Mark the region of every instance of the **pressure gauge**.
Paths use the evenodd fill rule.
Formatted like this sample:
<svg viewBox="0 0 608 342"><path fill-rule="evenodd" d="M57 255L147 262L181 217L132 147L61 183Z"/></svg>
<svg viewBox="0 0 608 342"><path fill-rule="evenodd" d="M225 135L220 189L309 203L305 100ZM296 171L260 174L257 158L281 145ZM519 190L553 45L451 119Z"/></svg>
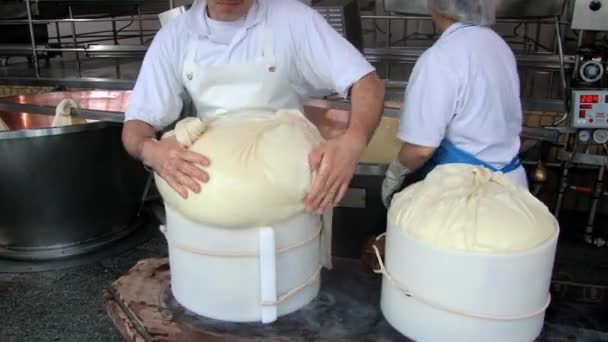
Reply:
<svg viewBox="0 0 608 342"><path fill-rule="evenodd" d="M596 130L593 134L593 138L596 143L600 144L604 144L608 142L608 130L604 129L598 129L600 130Z"/></svg>
<svg viewBox="0 0 608 342"><path fill-rule="evenodd" d="M582 80L589 83L594 83L602 79L604 72L604 66L600 62L593 60L589 60L581 65L579 73Z"/></svg>
<svg viewBox="0 0 608 342"><path fill-rule="evenodd" d="M579 141L584 142L582 143L587 143L590 141L591 137L591 132L588 130L581 130L580 132L579 130L578 137Z"/></svg>

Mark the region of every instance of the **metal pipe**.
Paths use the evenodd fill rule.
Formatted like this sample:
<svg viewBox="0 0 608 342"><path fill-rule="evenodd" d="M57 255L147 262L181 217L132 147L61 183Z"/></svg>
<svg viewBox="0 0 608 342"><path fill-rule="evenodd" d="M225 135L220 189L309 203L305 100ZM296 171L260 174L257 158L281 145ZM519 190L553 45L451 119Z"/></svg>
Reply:
<svg viewBox="0 0 608 342"><path fill-rule="evenodd" d="M402 44L404 47L407 46L408 34L408 21L407 19L403 21L404 25L403 26L403 33L404 37L403 40L403 44Z"/></svg>
<svg viewBox="0 0 608 342"><path fill-rule="evenodd" d="M144 45L143 29L143 25L141 19L142 14L141 12L141 8L138 4L137 8L138 18L141 20L138 20L138 24L140 35L140 44L143 45Z"/></svg>
<svg viewBox="0 0 608 342"><path fill-rule="evenodd" d="M539 22L538 21L536 26L535 43L535 52L538 52L540 44L540 39L541 23Z"/></svg>
<svg viewBox="0 0 608 342"><path fill-rule="evenodd" d="M390 42L391 36L391 20L390 18L386 21L385 40L385 45L387 48L391 46Z"/></svg>
<svg viewBox="0 0 608 342"><path fill-rule="evenodd" d="M32 20L32 15L31 11L30 0L26 0L26 9L28 17L29 25L30 36L32 49L32 53L35 71L36 78L40 78L40 74L38 58L37 54L35 38Z"/></svg>
<svg viewBox="0 0 608 342"><path fill-rule="evenodd" d="M584 36L585 31L584 30L580 30L578 33L577 40L577 54L574 67L574 71L571 76L571 78L573 81L576 77L577 72L579 68L580 63L580 59L578 55L578 49L580 49L582 45L582 43Z"/></svg>
<svg viewBox="0 0 608 342"><path fill-rule="evenodd" d="M555 19L555 29L557 37L557 42L559 58L560 66L560 77L561 79L565 111L563 116L557 121L552 126L557 126L566 121L569 115L569 103L567 93L567 87L565 69L564 55L561 35L559 22L559 18L557 16Z"/></svg>
<svg viewBox="0 0 608 342"><path fill-rule="evenodd" d="M59 22L57 22L55 23L56 29L56 34L57 34L56 38L59 46L61 47L61 37L62 39L60 32L60 27Z"/></svg>
<svg viewBox="0 0 608 342"><path fill-rule="evenodd" d="M371 19L394 19L398 20L411 19L416 20L429 21L433 19L429 16L423 16L401 15L363 15L359 17L364 20ZM505 18L503 19L496 19L496 23L511 23L534 22L538 22L548 24L553 24L554 20L552 19L509 19ZM559 23L566 25L570 23L567 21L559 21Z"/></svg>
<svg viewBox="0 0 608 342"><path fill-rule="evenodd" d="M112 33L114 41L114 45L118 45L118 35L117 30L116 21L112 21ZM115 59L115 64L116 76L119 80L120 78L120 73L121 75L120 68L120 63L118 59Z"/></svg>
<svg viewBox="0 0 608 342"><path fill-rule="evenodd" d="M113 31L111 30L99 30L95 31L92 31L80 33L77 34L78 37L94 36L99 34L110 33ZM120 30L121 34L123 32L135 32L139 33L139 29L123 29L125 30ZM153 34L157 34L155 33L159 31L158 30L152 29L146 29L142 30L145 32L149 32ZM67 34L69 35L62 35L61 38L70 38L72 34ZM103 37L112 38L112 35L103 35L98 37ZM132 37L136 37L134 34L133 36L129 36ZM117 36L121 37L123 36L119 35Z"/></svg>
<svg viewBox="0 0 608 342"><path fill-rule="evenodd" d="M158 21L158 15L151 15L141 14L141 16L136 19L135 18L123 19L115 18L117 19L103 18L73 18L51 19L32 19L31 23L38 24L51 24L57 22L105 22L118 21L116 22L125 21L133 21L137 20L146 21ZM26 24L29 22L27 19L13 19L9 20L0 20L0 25L14 25L19 23Z"/></svg>
<svg viewBox="0 0 608 342"><path fill-rule="evenodd" d="M115 46L116 45L118 45L117 29L116 25L116 21L112 21L111 23L112 29L112 34Z"/></svg>
<svg viewBox="0 0 608 342"><path fill-rule="evenodd" d="M600 198L602 197L603 191L603 186L605 170L605 166L600 166L599 168L597 181L593 190L591 208L588 219L587 225L585 231L586 236L592 238L595 219Z"/></svg>
<svg viewBox="0 0 608 342"><path fill-rule="evenodd" d="M524 22L524 34L522 38L523 40L524 53L527 53L529 50L529 44L528 35L529 27L527 22Z"/></svg>
<svg viewBox="0 0 608 342"><path fill-rule="evenodd" d="M72 34L72 38L74 46L78 46L76 34L76 32L75 21L71 23ZM82 76L81 72L80 57L78 52L75 52L77 66L78 76L80 77ZM72 7L71 5L68 5L69 16L71 20L73 18L73 14Z"/></svg>

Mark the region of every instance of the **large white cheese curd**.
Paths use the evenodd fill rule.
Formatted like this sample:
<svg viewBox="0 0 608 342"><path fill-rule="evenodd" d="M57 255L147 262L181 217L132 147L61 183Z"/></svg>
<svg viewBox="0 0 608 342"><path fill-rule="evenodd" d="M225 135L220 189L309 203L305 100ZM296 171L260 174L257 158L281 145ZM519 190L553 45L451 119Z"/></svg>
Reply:
<svg viewBox="0 0 608 342"><path fill-rule="evenodd" d="M317 129L300 111L288 110L271 111L253 110L240 110L205 119L188 118L179 122L174 130L162 138L175 136L177 140L192 151L205 156L210 160L210 166L204 169L209 173L209 181L202 184L200 193L189 191L188 198L184 199L156 174L155 178L158 189L166 204L191 220L203 224L228 228L244 228L264 226L287 220L304 212L304 199L311 185L312 175L308 161L308 154L324 140Z"/></svg>
<svg viewBox="0 0 608 342"><path fill-rule="evenodd" d="M558 232L555 219L546 206L536 198L525 188L507 178L500 172L495 173L483 167L460 164L447 164L436 167L423 181L413 184L394 196L388 214L389 224L395 225L402 232L441 248L469 252L496 253L510 253L532 249L553 237Z"/></svg>

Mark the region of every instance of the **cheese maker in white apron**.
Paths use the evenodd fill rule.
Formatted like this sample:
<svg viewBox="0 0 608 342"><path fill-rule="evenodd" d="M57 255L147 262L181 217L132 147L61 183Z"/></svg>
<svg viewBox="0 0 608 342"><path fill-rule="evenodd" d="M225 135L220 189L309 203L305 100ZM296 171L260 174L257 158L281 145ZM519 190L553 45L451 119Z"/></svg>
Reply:
<svg viewBox="0 0 608 342"><path fill-rule="evenodd" d="M331 232L332 210L321 217L310 214L303 214L273 227L256 227L240 230L230 230L202 225L186 219L167 207L167 227L160 227L167 238L169 245L173 294L180 303L192 311L201 315L222 320L247 322L252 321L273 322L280 316L296 310L305 305L316 296L320 282L320 271L322 267L331 268ZM220 115L238 109L260 109L265 110L296 109L303 111L302 98L290 84L286 66L278 64L273 52L271 33L262 21L254 30L260 40L261 51L259 57L253 61L244 63L206 66L197 65L195 61L198 38L191 39L182 70L182 80L194 104L199 118ZM299 278L297 285L291 278ZM292 284L287 288L281 284Z"/></svg>

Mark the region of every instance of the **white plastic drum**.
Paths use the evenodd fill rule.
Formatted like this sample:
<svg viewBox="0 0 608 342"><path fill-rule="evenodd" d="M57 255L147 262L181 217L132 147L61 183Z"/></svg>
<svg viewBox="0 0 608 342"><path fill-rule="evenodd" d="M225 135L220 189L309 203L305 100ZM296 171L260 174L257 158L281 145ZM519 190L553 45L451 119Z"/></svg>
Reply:
<svg viewBox="0 0 608 342"><path fill-rule="evenodd" d="M317 296L320 286L320 235L322 227L319 216L304 214L272 227L241 229L227 229L202 225L186 219L171 208L166 206L166 228L161 227L168 241L172 293L177 301L192 312L213 319L236 322L256 322L269 323L306 305Z"/></svg>
<svg viewBox="0 0 608 342"><path fill-rule="evenodd" d="M385 263L379 272L383 273L381 300L381 309L388 322L403 335L420 342L430 341L435 342L481 341L504 342L533 341L540 333L543 327L545 311L550 301L549 290L559 230L556 222L556 234L542 245L528 251L502 255L492 255L452 251L435 247L428 243L414 239L389 222L386 236Z"/></svg>

